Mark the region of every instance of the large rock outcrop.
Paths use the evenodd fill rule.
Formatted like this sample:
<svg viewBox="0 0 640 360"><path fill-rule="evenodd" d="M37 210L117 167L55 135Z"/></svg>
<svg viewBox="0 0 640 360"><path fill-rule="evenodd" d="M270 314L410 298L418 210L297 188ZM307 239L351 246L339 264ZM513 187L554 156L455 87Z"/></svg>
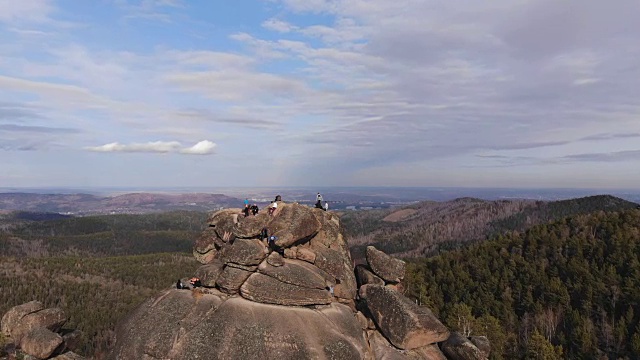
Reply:
<svg viewBox="0 0 640 360"><path fill-rule="evenodd" d="M367 250L368 263L355 269L337 216L333 213L296 204L289 204L279 201L277 210L271 216L265 212L245 217L238 208L215 212L208 220L208 227L195 242L193 254L203 265L196 273L203 286L188 290L170 289L141 305L117 327L115 344L108 359L349 359L447 359L438 346L449 337L449 332L428 309L419 307L399 293L405 269L404 262L393 258L373 248ZM269 242L263 238L265 232L274 238Z"/></svg>

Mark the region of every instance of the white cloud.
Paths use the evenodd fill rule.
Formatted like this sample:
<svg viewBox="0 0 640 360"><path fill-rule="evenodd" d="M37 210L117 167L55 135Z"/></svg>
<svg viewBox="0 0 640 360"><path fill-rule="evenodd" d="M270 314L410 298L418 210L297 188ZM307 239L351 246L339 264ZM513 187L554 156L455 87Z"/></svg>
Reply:
<svg viewBox="0 0 640 360"><path fill-rule="evenodd" d="M213 154L216 147L216 144L212 142L207 140L203 140L191 147L180 150L180 153L186 154L197 155L204 155Z"/></svg>
<svg viewBox="0 0 640 360"><path fill-rule="evenodd" d="M262 27L266 29L282 33L288 33L294 30L298 29L298 27L293 25L289 23L275 18L272 18L267 20L262 23Z"/></svg>
<svg viewBox="0 0 640 360"><path fill-rule="evenodd" d="M162 153L166 153L178 150L181 145L179 142L173 141L169 142L157 141L156 142L140 143L134 143L127 145L116 142L94 147L87 147L86 150L97 152L139 152Z"/></svg>
<svg viewBox="0 0 640 360"><path fill-rule="evenodd" d="M95 152L116 152L139 153L171 153L169 152L191 155L204 155L213 154L216 144L207 140L203 140L190 147L183 148L180 142L176 141L160 141L141 143L121 144L117 142L109 143L104 145L92 147L87 147L84 149Z"/></svg>

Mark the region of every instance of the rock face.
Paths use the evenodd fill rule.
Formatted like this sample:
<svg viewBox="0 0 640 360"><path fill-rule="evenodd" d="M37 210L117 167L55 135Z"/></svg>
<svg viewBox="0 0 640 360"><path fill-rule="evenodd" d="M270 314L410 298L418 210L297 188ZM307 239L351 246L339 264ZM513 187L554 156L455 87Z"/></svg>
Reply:
<svg viewBox="0 0 640 360"><path fill-rule="evenodd" d="M300 205L278 201L278 207L272 216L264 211L254 216L244 216L239 209L229 209L216 212L208 219L208 227L196 241L193 249L194 257L204 264L195 272L203 286L191 290L171 289L144 303L120 323L116 331L116 343L107 358L112 359L328 359L423 359L446 360L437 343L447 340L449 332L428 309L419 307L399 293L405 269L403 261L392 258L372 247L367 250L368 265L355 269L337 216L333 213ZM268 242L264 237L265 232L274 239Z"/></svg>
<svg viewBox="0 0 640 360"><path fill-rule="evenodd" d="M2 318L1 327L3 336L7 336L13 350L10 354L10 358L61 359L83 359L85 358L69 351L74 349L81 335L79 331L61 329L68 319L61 308L46 308L37 300L11 308Z"/></svg>
<svg viewBox="0 0 640 360"><path fill-rule="evenodd" d="M313 359L364 359L368 349L362 332L349 308L337 303L324 307L313 309L262 304L237 297L225 298L221 296L205 294L198 298L193 297L189 291L167 290L158 298L149 300L140 307L119 327L116 346L110 354L109 359ZM120 336L123 331L137 336Z"/></svg>

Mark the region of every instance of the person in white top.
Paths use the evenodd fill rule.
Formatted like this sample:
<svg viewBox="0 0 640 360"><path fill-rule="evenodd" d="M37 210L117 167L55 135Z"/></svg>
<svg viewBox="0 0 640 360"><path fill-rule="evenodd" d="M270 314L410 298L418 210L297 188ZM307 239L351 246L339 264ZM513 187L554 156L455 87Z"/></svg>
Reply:
<svg viewBox="0 0 640 360"><path fill-rule="evenodd" d="M277 204L278 205L276 201L274 201L269 207L268 213L269 215L273 215L273 214L277 208Z"/></svg>
<svg viewBox="0 0 640 360"><path fill-rule="evenodd" d="M327 211L329 207L328 202L325 202L324 206L324 210Z"/></svg>

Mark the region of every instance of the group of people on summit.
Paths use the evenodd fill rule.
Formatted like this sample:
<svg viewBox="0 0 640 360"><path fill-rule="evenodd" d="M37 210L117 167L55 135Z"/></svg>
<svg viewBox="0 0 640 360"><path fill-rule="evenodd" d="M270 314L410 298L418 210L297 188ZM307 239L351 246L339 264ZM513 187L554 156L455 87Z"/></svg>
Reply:
<svg viewBox="0 0 640 360"><path fill-rule="evenodd" d="M248 199L244 199L244 206L243 213L246 218L250 215L257 215L259 211L259 207L255 204L250 204ZM318 192L316 196L316 200L315 207L323 210L328 212L329 204L325 201L323 205L323 199L322 195ZM278 206L278 202L282 200L281 195L277 195L275 199L268 207L268 215L272 216L276 210Z"/></svg>

